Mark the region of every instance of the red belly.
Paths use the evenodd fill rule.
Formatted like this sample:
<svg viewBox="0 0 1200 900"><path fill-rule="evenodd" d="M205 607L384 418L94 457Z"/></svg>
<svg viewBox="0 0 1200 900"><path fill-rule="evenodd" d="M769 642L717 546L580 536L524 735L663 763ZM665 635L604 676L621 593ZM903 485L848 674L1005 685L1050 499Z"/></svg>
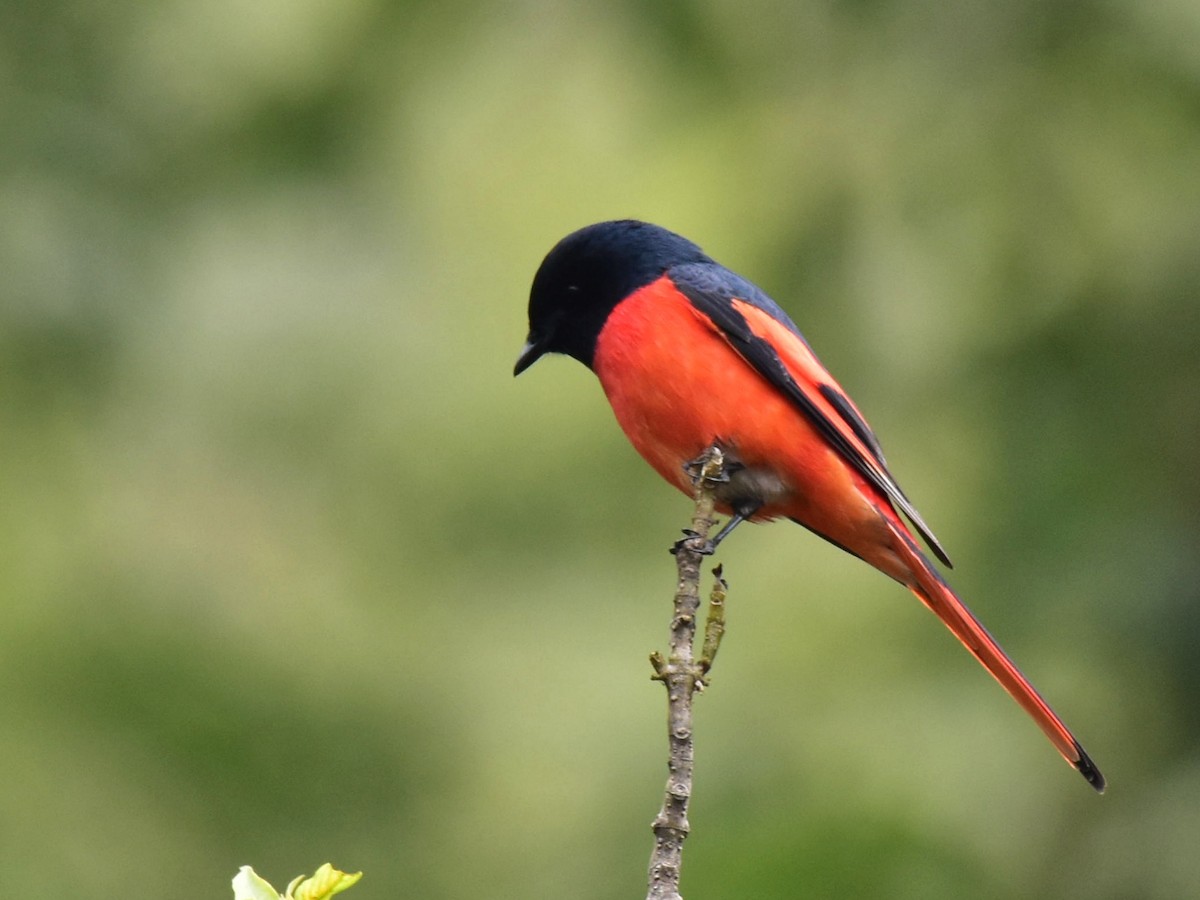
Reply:
<svg viewBox="0 0 1200 900"><path fill-rule="evenodd" d="M826 442L797 408L737 354L711 322L663 277L635 294L616 307L598 338L593 365L622 429L639 453L668 481L690 496L694 490L682 467L716 441L732 447L743 465L773 472L787 491L760 511L756 518L791 517L854 551L881 534L879 514L862 492L871 490Z"/></svg>

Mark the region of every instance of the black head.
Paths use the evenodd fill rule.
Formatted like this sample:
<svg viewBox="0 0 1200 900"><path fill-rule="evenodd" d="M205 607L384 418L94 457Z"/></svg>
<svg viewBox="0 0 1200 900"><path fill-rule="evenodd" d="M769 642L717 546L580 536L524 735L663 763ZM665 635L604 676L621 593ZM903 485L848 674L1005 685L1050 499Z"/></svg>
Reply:
<svg viewBox="0 0 1200 900"><path fill-rule="evenodd" d="M633 219L598 223L572 233L558 243L545 258L535 276L529 300L529 336L513 372L518 375L547 352L564 353L591 367L596 339L610 313L630 293L658 279L668 269L679 264L711 261L695 244L665 229Z"/></svg>

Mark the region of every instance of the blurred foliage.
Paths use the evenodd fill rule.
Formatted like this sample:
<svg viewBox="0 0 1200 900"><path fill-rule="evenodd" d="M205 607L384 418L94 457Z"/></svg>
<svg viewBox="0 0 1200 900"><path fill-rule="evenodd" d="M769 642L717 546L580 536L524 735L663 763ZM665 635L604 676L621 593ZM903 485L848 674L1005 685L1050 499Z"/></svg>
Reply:
<svg viewBox="0 0 1200 900"><path fill-rule="evenodd" d="M1200 7L1191 2L743 2L444 4L358 0L203 4L10 0L0 12L0 584L5 610L0 636L0 834L9 880L53 898L123 898L135 876L147 896L223 896L229 872L248 860L277 875L328 856L373 873L363 897L638 897L665 766L664 711L644 654L664 644L674 568L665 550L690 510L632 454L585 369L553 358L513 383L529 281L544 252L568 230L606 217L638 216L681 231L778 298L873 421L899 477L957 561L954 583L1082 737L1111 782L1097 799L969 657L907 593L799 529L778 525L739 534L721 553L730 581L729 636L698 714L697 788L683 878L686 897L1177 898L1197 892L1200 833L1200 466Z"/></svg>

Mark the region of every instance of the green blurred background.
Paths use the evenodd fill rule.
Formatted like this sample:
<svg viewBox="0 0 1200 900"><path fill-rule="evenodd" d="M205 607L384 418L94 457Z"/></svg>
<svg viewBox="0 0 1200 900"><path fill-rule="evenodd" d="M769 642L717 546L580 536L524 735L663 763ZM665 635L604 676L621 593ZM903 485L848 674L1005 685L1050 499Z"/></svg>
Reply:
<svg viewBox="0 0 1200 900"><path fill-rule="evenodd" d="M691 510L626 445L591 374L571 361L550 358L514 383L529 281L543 255L566 231L603 218L638 216L681 231L778 298L873 422L898 476L958 563L952 581L1090 748L1112 786L1097 798L969 656L907 592L798 528L779 525L741 531L720 553L731 581L730 632L698 717L697 784L683 878L688 899L761 897L952 898L1177 898L1200 895L1200 464L1200 4L1109 2L386 3L380 0L9 2L0 11L0 593L0 853L4 883L53 898L226 897L236 867L247 862L278 884L324 861L368 872L355 897L640 897L665 770L664 702L645 655L664 646L674 571L666 550Z"/></svg>

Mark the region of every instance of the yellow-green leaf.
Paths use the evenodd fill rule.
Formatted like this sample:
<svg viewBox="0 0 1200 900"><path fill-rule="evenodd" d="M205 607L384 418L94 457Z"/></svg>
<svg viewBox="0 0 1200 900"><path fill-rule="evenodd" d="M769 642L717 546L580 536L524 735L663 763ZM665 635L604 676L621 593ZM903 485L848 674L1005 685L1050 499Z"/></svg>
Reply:
<svg viewBox="0 0 1200 900"><path fill-rule="evenodd" d="M362 878L362 872L350 874L334 869L330 864L326 863L317 870L312 877L305 880L296 879L289 887L286 900L326 900L354 885Z"/></svg>

